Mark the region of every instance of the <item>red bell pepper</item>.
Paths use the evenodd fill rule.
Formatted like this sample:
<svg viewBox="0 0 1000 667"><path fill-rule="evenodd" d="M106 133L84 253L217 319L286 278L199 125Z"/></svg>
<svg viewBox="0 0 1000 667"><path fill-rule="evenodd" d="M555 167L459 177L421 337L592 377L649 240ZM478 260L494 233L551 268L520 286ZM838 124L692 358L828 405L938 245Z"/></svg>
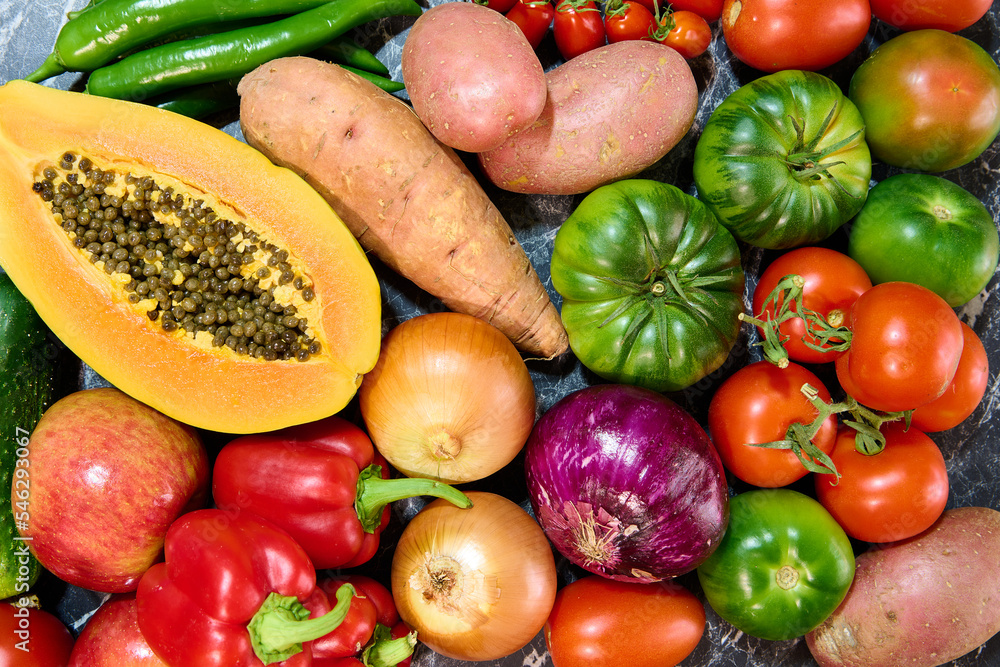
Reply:
<svg viewBox="0 0 1000 667"><path fill-rule="evenodd" d="M185 513L171 525L165 536L164 561L151 567L141 578L136 594L139 629L154 652L171 667L258 667L276 662L285 667L309 667L312 663L312 641L334 631L347 616L355 596L354 586L345 586L336 593L337 604L326 615L310 618L310 611L302 604L317 592L315 569L307 554L288 534L264 519L249 513L230 514L216 508Z"/></svg>
<svg viewBox="0 0 1000 667"><path fill-rule="evenodd" d="M265 434L244 436L227 443L218 454L213 470L213 495L216 506L231 513L246 511L262 516L288 532L307 552L317 569L352 568L367 562L376 552L381 534L390 519L390 502L423 495L445 498L462 508L472 505L465 495L452 487L430 479L412 478L388 479L388 467L365 432L347 420L335 416L326 419Z"/></svg>

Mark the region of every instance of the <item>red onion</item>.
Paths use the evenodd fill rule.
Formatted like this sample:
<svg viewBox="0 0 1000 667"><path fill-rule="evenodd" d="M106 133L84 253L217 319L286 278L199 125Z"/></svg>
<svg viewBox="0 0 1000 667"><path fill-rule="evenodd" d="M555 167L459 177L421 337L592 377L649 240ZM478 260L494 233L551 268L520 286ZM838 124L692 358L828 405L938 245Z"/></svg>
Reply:
<svg viewBox="0 0 1000 667"><path fill-rule="evenodd" d="M563 398L540 418L526 444L526 479L533 510L547 537L564 557L590 572L620 581L660 581L692 571L713 552L728 524L728 488L721 460L703 428L680 406L657 392L628 385L599 385L579 390Z"/></svg>

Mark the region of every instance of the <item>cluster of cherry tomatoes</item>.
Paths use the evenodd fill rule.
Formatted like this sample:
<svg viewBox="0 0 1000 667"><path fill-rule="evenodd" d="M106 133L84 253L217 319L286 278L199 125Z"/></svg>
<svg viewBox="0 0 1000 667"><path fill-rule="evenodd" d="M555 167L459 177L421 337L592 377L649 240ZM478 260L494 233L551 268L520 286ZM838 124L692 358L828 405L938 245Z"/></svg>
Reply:
<svg viewBox="0 0 1000 667"><path fill-rule="evenodd" d="M521 28L533 48L537 48L551 29L557 47L563 58L567 60L609 43L638 39L658 41L672 47L687 59L696 58L706 51L712 39L712 29L710 24L718 20L722 12L723 0L680 0L673 2L654 0L610 0L606 2L586 0L488 0L487 6L502 13Z"/></svg>
<svg viewBox="0 0 1000 667"><path fill-rule="evenodd" d="M793 315L777 327L788 362L779 365L765 359L744 367L725 380L711 400L708 419L714 442L727 469L743 482L762 487L779 487L794 483L808 471L790 449L751 446L747 443L787 443L793 422L808 426L815 457L831 468L814 477L817 498L852 538L879 543L906 539L931 525L946 507L949 489L945 458L927 433L952 429L972 414L984 397L989 377L987 353L981 340L938 295L919 285L898 281L873 285L865 271L848 255L822 247L800 247L777 258L761 275L752 299L759 323L774 319L781 306L783 276L800 276L803 282L799 308L819 315L821 325ZM817 411L817 402L830 403L833 386L814 373L825 363L832 364L836 383L871 411L874 421L856 428L848 426L849 417L838 427L834 412ZM873 428L881 434L877 456L858 443ZM833 321L844 337L821 340L816 334ZM816 390L811 399L800 390L805 384Z"/></svg>

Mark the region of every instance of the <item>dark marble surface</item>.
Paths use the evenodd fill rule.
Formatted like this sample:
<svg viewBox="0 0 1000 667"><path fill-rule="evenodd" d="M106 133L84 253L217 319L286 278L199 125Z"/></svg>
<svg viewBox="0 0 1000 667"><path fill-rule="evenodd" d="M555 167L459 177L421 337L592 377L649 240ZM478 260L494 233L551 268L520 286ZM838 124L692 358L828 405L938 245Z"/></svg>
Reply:
<svg viewBox="0 0 1000 667"><path fill-rule="evenodd" d="M977 411L958 428L933 436L945 455L951 484L949 507L977 505L1000 509L1000 426L992 419L999 398L994 370L987 394ZM67 12L82 6L86 0L0 0L0 83L26 75L42 63ZM690 133L667 157L643 175L669 182L695 195L690 172L692 155L699 133L712 110L727 94L761 74L740 64L728 53L718 25L709 52L691 63L700 89L700 109ZM799 667L815 665L803 641L770 642L749 637L722 620L707 607L708 623L701 642L684 666ZM581 198L569 196L522 196L486 188L510 223L558 305L558 295L550 288L548 264L555 232ZM554 361L529 363L537 389L539 414L570 392L597 381L570 355ZM957 182L979 197L997 218L1000 213L1000 141L972 163L942 175ZM376 263L383 287L385 329L414 315L440 309L440 305ZM961 317L977 331L990 353L991 365L1000 369L1000 321L996 277L981 295L959 310ZM40 581L39 592L77 632L105 596L67 586L49 576ZM753 356L750 333L746 328L730 359L714 375L673 397L703 422L709 397L717 384ZM359 40L377 52L397 79L400 75L399 56L406 29L413 19L391 21L360 29ZM854 69L874 47L896 33L875 21L867 39L850 57L824 72L845 88ZM420 505L410 502L396 505L395 518L383 539L383 549L364 570L386 580L395 536ZM473 487L496 491L524 503L523 480L518 461ZM1000 33L995 5L989 15L962 33L983 46L996 60L1000 55ZM550 663L540 635L527 647L503 660L480 663L491 667L541 667ZM957 666L1000 664L1000 638L996 637L983 647L950 664ZM759 269L770 260L769 254L745 246L744 259L750 295ZM462 665L420 647L414 663L420 667ZM73 373L65 391L104 383L85 367ZM208 121L242 139L235 113ZM81 89L83 77L66 73L48 82L51 86ZM547 68L559 63L550 36L539 52ZM564 582L579 576L580 572L560 561L560 576ZM880 181L895 171L876 163L872 181ZM696 577L688 574L679 581L701 596ZM209 447L222 445L221 435L205 434ZM844 229L829 240L834 247L844 244Z"/></svg>

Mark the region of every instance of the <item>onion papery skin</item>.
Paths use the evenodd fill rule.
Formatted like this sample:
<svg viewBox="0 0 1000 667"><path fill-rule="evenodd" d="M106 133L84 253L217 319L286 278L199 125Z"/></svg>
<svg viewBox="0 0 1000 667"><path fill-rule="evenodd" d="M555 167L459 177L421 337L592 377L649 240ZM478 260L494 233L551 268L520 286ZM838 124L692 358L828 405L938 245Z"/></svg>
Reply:
<svg viewBox="0 0 1000 667"><path fill-rule="evenodd" d="M563 398L544 414L537 423L525 447L526 482L534 512L551 543L571 562L593 573L619 581L656 582L692 571L715 550L728 524L728 488L721 460L706 432L688 412L662 394L634 386L609 384L584 388Z"/></svg>
<svg viewBox="0 0 1000 667"><path fill-rule="evenodd" d="M525 510L507 498L490 492L467 491L473 507L464 509L436 500L427 505L406 525L395 550L391 570L392 594L401 619L416 632L419 640L438 654L464 661L498 660L526 646L543 628L556 598L557 576L553 552L541 528ZM454 586L435 591L430 582L458 582Z"/></svg>
<svg viewBox="0 0 1000 667"><path fill-rule="evenodd" d="M385 336L376 366L365 377L359 391L359 410L376 448L396 470L409 477L424 477L451 484L477 481L505 467L521 452L536 419L536 397L532 378L517 348L499 329L476 317L452 312L422 314L398 325Z"/></svg>

